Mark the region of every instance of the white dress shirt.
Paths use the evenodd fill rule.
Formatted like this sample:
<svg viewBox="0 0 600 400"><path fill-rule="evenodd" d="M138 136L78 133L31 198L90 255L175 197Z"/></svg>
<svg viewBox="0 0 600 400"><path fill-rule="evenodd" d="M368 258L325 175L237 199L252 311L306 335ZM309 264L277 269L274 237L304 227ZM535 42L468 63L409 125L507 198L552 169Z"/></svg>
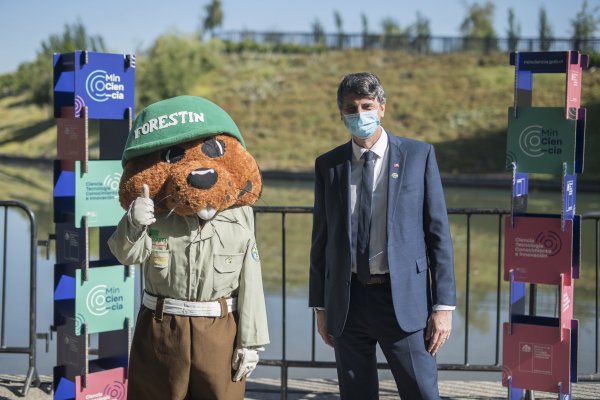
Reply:
<svg viewBox="0 0 600 400"><path fill-rule="evenodd" d="M372 210L369 241L369 266L371 274L384 274L389 272L387 253L387 203L389 162L388 149L388 136L382 127L382 134L375 144L369 149L362 148L352 140L352 151L350 193L352 248L356 250L359 207L355 206L360 203L360 196L362 184L362 173L364 162L362 154L370 150L375 154L372 206ZM353 253L352 262L352 273L357 271L355 255Z"/></svg>
<svg viewBox="0 0 600 400"><path fill-rule="evenodd" d="M358 225L358 209L356 205L360 203L360 198L364 160L362 157L363 153L370 150L375 154L372 208L369 249L369 266L371 274L382 274L389 273L389 269L387 253L387 205L389 166L388 135L382 127L382 134L375 144L369 149L361 147L352 140L352 151L350 193L352 248L356 249ZM456 306L436 305L432 306L434 311L447 310L454 310ZM356 273L356 255L352 254L352 272Z"/></svg>

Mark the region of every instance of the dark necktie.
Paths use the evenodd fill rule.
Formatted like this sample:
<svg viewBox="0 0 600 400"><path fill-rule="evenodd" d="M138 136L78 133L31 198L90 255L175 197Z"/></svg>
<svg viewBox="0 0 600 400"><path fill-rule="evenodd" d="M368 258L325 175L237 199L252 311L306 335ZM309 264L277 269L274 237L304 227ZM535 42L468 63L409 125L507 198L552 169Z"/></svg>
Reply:
<svg viewBox="0 0 600 400"><path fill-rule="evenodd" d="M357 252L356 256L357 266L357 273L359 281L363 283L367 283L370 277L369 260L369 244L372 204L372 196L374 180L374 163L375 153L368 151L363 154L364 163L362 171L362 179L358 220L357 243Z"/></svg>

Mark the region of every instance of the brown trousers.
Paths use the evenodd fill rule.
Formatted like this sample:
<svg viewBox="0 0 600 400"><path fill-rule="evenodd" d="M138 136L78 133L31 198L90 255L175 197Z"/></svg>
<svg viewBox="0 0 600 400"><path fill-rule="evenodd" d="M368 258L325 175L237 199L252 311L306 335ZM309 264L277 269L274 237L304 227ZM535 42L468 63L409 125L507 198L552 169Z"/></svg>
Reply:
<svg viewBox="0 0 600 400"><path fill-rule="evenodd" d="M238 382L232 382L233 372L231 365L237 330L236 317L233 312L222 318L177 316L164 314L161 322L154 320L154 311L142 306L138 315L130 356L128 378L128 400L243 400L245 389L245 378Z"/></svg>

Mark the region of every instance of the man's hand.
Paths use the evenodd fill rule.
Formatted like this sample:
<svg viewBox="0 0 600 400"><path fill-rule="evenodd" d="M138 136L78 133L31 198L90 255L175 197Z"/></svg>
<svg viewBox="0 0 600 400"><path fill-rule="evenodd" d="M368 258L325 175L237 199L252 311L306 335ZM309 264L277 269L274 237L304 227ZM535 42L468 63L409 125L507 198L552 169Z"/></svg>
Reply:
<svg viewBox="0 0 600 400"><path fill-rule="evenodd" d="M320 335L325 343L333 348L334 343L333 342L333 337L327 333L326 314L326 310L316 311L317 328Z"/></svg>
<svg viewBox="0 0 600 400"><path fill-rule="evenodd" d="M233 378L233 381L240 381L244 377L248 378L256 367L258 363L259 359L258 349L246 348L236 348L233 354L232 363L232 367L236 372Z"/></svg>
<svg viewBox="0 0 600 400"><path fill-rule="evenodd" d="M452 310L440 310L432 312L427 323L425 338L429 343L427 349L434 357L442 345L446 342L450 335L452 327Z"/></svg>
<svg viewBox="0 0 600 400"><path fill-rule="evenodd" d="M141 229L156 222L154 215L154 203L149 194L149 189L147 184L144 183L141 197L136 198L129 208L128 215L130 221L135 228Z"/></svg>

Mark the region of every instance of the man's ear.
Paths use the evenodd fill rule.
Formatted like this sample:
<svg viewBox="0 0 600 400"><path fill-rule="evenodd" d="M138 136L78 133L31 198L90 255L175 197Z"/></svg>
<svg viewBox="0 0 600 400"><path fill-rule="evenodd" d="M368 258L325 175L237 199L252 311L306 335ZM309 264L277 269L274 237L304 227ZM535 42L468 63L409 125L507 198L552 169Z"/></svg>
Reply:
<svg viewBox="0 0 600 400"><path fill-rule="evenodd" d="M378 113L379 119L383 119L385 112L385 102L384 104L380 104L379 112Z"/></svg>

